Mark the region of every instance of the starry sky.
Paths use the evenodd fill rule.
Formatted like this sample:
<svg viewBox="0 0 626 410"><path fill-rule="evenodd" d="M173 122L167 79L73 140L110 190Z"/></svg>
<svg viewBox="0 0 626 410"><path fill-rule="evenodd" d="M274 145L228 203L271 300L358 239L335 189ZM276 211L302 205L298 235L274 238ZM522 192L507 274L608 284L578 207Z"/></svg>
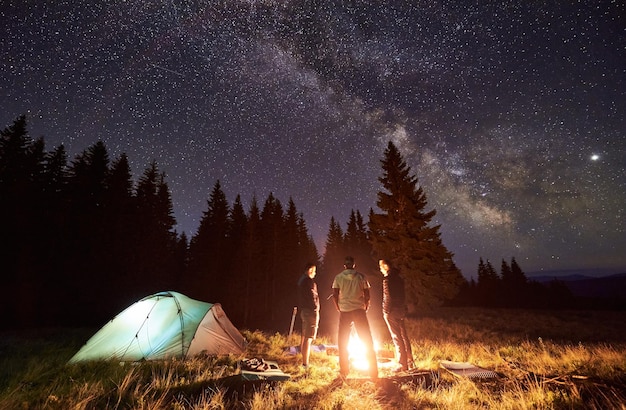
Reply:
<svg viewBox="0 0 626 410"><path fill-rule="evenodd" d="M601 269L605 272L626 272L625 199L626 195L626 5L619 1L437 1L169 0L4 0L1 4L0 127L9 126L20 114L26 114L31 138L44 137L48 152L63 143L71 158L100 139L105 143L112 159L127 153L135 180L154 159L165 175L172 194L178 232L195 233L215 182L219 180L230 203L240 193L246 209L255 195L261 207L270 192L284 204L292 197L322 253L331 216L345 226L352 209L365 215L375 206L384 149L391 139L398 147L427 194L429 209L436 209L442 237L465 276L475 275L479 258L490 259L498 270L501 260L515 258L525 272L568 269Z"/></svg>

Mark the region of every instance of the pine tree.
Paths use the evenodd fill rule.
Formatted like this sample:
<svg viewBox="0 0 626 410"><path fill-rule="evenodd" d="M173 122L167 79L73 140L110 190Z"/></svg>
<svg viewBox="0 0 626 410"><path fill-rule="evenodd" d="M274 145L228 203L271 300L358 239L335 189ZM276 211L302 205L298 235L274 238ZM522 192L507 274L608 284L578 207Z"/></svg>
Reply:
<svg viewBox="0 0 626 410"><path fill-rule="evenodd" d="M502 279L503 284L507 285L507 283L512 281L512 274L511 269L508 263L503 259L502 258L500 274Z"/></svg>
<svg viewBox="0 0 626 410"><path fill-rule="evenodd" d="M431 222L436 213L436 210L426 211L427 199L422 187L418 186L418 180L416 176L411 175L411 170L394 144L390 141L381 161L383 174L379 179L385 189L378 193L377 205L382 213L372 213L369 224L372 246L376 257L390 259L399 269L405 279L407 295L411 310L418 305L440 304L453 298L458 292L464 280L459 270L454 267L452 255L443 244L440 237L439 225L431 226Z"/></svg>
<svg viewBox="0 0 626 410"><path fill-rule="evenodd" d="M230 228L230 209L219 180L215 184L208 200L208 208L203 214L197 233L192 238L190 244L190 267L191 275L196 285L191 291L191 295L202 300L220 300L222 291L214 284L220 282L222 276L226 271L229 261L228 236Z"/></svg>
<svg viewBox="0 0 626 410"><path fill-rule="evenodd" d="M316 278L320 300L320 333L332 333L334 324L338 319L338 315L332 302L329 298L332 293L332 284L335 276L343 270L343 263L346 255L346 250L344 244L344 234L339 223L332 216L331 218L325 244L325 251L321 267L318 268L318 272Z"/></svg>
<svg viewBox="0 0 626 410"><path fill-rule="evenodd" d="M372 255L372 248L368 238L368 231L360 212L352 210L350 214L344 239L344 254L353 256L358 266L359 271L368 275L377 275L378 269L378 264Z"/></svg>
<svg viewBox="0 0 626 410"><path fill-rule="evenodd" d="M176 222L173 216L173 209L171 195L165 180L165 174L159 172L157 164L153 161L145 170L138 182L136 190L137 212L137 232L138 236L136 252L137 258L137 275L136 289L140 296L170 288L174 267L174 253L176 246L176 235L174 228Z"/></svg>
<svg viewBox="0 0 626 410"><path fill-rule="evenodd" d="M0 303L0 323L27 325L36 324L38 296L41 292L41 272L45 262L45 247L42 241L42 224L45 213L46 205L43 201L43 179L45 156L43 150L43 139L33 141L28 134L25 116L19 116L12 125L0 132L0 277L4 287L8 289L6 304Z"/></svg>
<svg viewBox="0 0 626 410"><path fill-rule="evenodd" d="M514 257L513 257L511 261L511 277L510 281L514 286L518 287L518 286L522 287L527 284L528 281L526 276L519 265Z"/></svg>
<svg viewBox="0 0 626 410"><path fill-rule="evenodd" d="M333 279L337 273L341 272L345 256L347 256L346 249L344 243L344 233L339 224L334 217L331 217L329 228L325 244L325 252L321 269L320 268L322 275L318 274L318 281L321 281L322 277L328 282L330 282L328 288L329 290Z"/></svg>
<svg viewBox="0 0 626 410"><path fill-rule="evenodd" d="M478 279L477 284L478 304L482 306L488 306L492 307L497 304L498 296L501 289L501 281L493 266L489 260L485 263L481 256L479 263L477 275Z"/></svg>
<svg viewBox="0 0 626 410"><path fill-rule="evenodd" d="M502 258L500 273L501 282L501 291L497 293L499 293L499 298L498 305L508 307L519 307L518 305L519 301L517 297L518 293L523 290L517 289L516 293L515 287L512 282L511 269L508 263Z"/></svg>
<svg viewBox="0 0 626 410"><path fill-rule="evenodd" d="M249 226L248 217L245 212L240 195L237 195L232 207L230 215L231 220L229 236L229 241L233 256L229 266L230 275L228 281L221 286L227 287L227 295L221 300L224 307L229 313L229 317L235 322L241 323L244 313L244 307L243 300L247 297L246 293L248 266L245 256L246 252L246 237Z"/></svg>
<svg viewBox="0 0 626 410"><path fill-rule="evenodd" d="M106 303L93 303L94 300L103 300L106 285L111 279L107 263L111 257L107 248L110 241L108 237L109 229L105 205L110 161L106 146L100 140L75 157L69 168L68 193L70 197L69 208L69 248L71 252L66 268L69 276L68 289L75 293L79 304L85 305L85 309L68 312L77 316L71 319L82 323L97 322L107 319L111 314Z"/></svg>
<svg viewBox="0 0 626 410"><path fill-rule="evenodd" d="M506 272L502 272L502 279L504 291L503 292L510 306L519 307L524 307L528 305L529 297L529 290L527 278L515 259L514 256L511 261L510 269Z"/></svg>
<svg viewBox="0 0 626 410"><path fill-rule="evenodd" d="M123 308L139 294L129 285L129 278L133 278L138 267L136 263L137 251L137 243L140 239L138 232L138 221L137 202L134 196L133 187L133 182L127 156L123 154L113 161L106 179L107 190L104 197L104 206L105 210L103 217L106 228L103 239L103 244L105 252L116 257L105 257L102 263L108 279L101 284L101 293L104 304L108 304L113 313Z"/></svg>
<svg viewBox="0 0 626 410"><path fill-rule="evenodd" d="M282 267L276 271L277 282L276 289L277 294L282 296L278 298L277 302L274 306L278 309L277 315L285 325L284 329L288 329L289 321L289 313L293 312L293 307L297 305L297 294L295 291L297 282L307 261L307 257L304 252L308 250L308 238L302 235L301 228L302 216L298 211L292 197L290 197L284 217L283 222L283 235L281 239L282 255Z"/></svg>
<svg viewBox="0 0 626 410"><path fill-rule="evenodd" d="M176 277L174 283L173 289L181 289L181 291L186 292L185 286L187 286L189 273L188 269L189 265L189 241L186 233L183 231L177 238L174 253L174 273Z"/></svg>
<svg viewBox="0 0 626 410"><path fill-rule="evenodd" d="M300 244L299 255L299 260L308 262L314 263L319 266L320 257L318 253L317 248L314 241L312 237L309 233L305 220L301 212L298 217L298 243Z"/></svg>
<svg viewBox="0 0 626 410"><path fill-rule="evenodd" d="M263 252L260 267L264 279L263 284L263 288L259 289L261 302L260 305L265 315L262 325L265 329L274 326L281 312L280 307L275 302L282 296L279 292L279 287L280 275L279 271L283 269L282 262L282 251L285 244L282 240L284 236L284 217L282 203L270 193L264 204L261 214L260 227L262 238Z"/></svg>
<svg viewBox="0 0 626 410"><path fill-rule="evenodd" d="M301 260L299 251L301 247L299 231L299 216L295 203L290 196L284 218L284 231L282 239L283 245L282 259L284 268L281 275L287 289L293 290L293 286L289 286L293 281L293 276L300 271L306 261ZM287 292L292 296L294 292ZM295 299L292 303L296 303Z"/></svg>
<svg viewBox="0 0 626 410"><path fill-rule="evenodd" d="M261 216L256 197L253 197L248 214L248 221L241 258L238 258L239 265L244 277L244 286L243 299L240 301L243 308L240 325L247 328L255 327L258 319L258 299L253 299L253 294L259 291L264 284L262 276L259 273L259 264L262 258L263 248L263 238L261 228Z"/></svg>
<svg viewBox="0 0 626 410"><path fill-rule="evenodd" d="M68 257L73 249L68 245L69 231L69 205L68 186L69 178L68 159L64 146L60 145L51 152L46 154L45 167L45 176L43 208L45 213L41 237L47 263L45 270L47 273L42 281L42 286L45 291L40 297L43 305L49 306L40 313L47 324L60 324L59 319L62 315L63 309L57 301L66 291L66 265L72 260Z"/></svg>

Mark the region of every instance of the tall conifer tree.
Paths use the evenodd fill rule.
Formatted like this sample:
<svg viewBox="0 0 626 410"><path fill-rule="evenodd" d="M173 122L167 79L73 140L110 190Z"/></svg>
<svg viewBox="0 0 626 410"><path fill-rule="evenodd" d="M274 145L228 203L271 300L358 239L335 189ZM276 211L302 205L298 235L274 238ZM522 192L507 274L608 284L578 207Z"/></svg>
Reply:
<svg viewBox="0 0 626 410"><path fill-rule="evenodd" d="M32 324L37 312L36 307L41 279L40 273L43 261L41 241L41 220L46 206L42 202L42 176L44 168L43 140L33 141L28 134L25 116L19 116L12 125L0 132L0 278L7 289L7 305L0 304L0 319L6 318L7 323L28 325Z"/></svg>
<svg viewBox="0 0 626 410"><path fill-rule="evenodd" d="M133 277L136 269L137 242L140 238L137 234L137 213L136 202L133 192L133 183L127 155L123 154L112 162L106 181L107 189L104 202L106 210L103 216L106 227L104 242L105 252L115 257L107 257L102 263L106 270L107 278L101 287L102 300L109 304L112 312L119 311L134 299L137 295L129 285L129 278Z"/></svg>
<svg viewBox="0 0 626 410"><path fill-rule="evenodd" d="M258 315L258 299L252 296L261 288L263 279L259 271L259 264L262 258L263 246L263 242L261 230L261 217L256 197L253 197L248 214L248 221L241 258L237 259L241 265L244 281L243 298L240 302L243 310L241 316L240 326L249 328L255 326Z"/></svg>
<svg viewBox="0 0 626 410"><path fill-rule="evenodd" d="M176 235L174 229L175 221L170 191L165 181L165 174L158 171L157 163L153 161L145 170L137 185L138 229L139 237L136 250L138 262L138 287L140 294L150 293L169 288L172 282L171 278L174 267L174 253L176 246Z"/></svg>
<svg viewBox="0 0 626 410"><path fill-rule="evenodd" d="M360 212L352 210L350 214L344 238L344 252L348 255L352 255L355 259L359 272L378 277L378 262L373 258L371 245L368 239L368 232L362 216Z"/></svg>
<svg viewBox="0 0 626 410"><path fill-rule="evenodd" d="M452 261L452 255L443 244L440 237L439 225L431 226L432 219L435 215L436 210L426 211L427 199L422 187L418 185L418 178L411 174L411 170L394 144L390 141L381 161L383 174L379 179L384 189L378 193L377 205L381 212L372 214L369 224L372 246L377 258L387 258L392 260L400 270L405 279L409 306L439 304L454 297L458 292L464 280L461 274Z"/></svg>
<svg viewBox="0 0 626 410"><path fill-rule="evenodd" d="M215 184L208 200L208 208L203 214L197 233L192 237L190 245L190 270L196 285L190 292L193 296L202 300L212 301L221 299L221 291L215 284L220 282L222 276L225 272L229 261L228 256L229 252L227 240L230 228L230 208L219 180Z"/></svg>
<svg viewBox="0 0 626 410"><path fill-rule="evenodd" d="M343 264L346 254L346 250L344 244L344 233L339 223L332 216L331 218L325 244L325 251L321 268L318 273L316 278L321 305L320 310L320 331L323 333L331 333L336 326L338 315L332 302L328 299L332 293L332 285L334 277L343 270Z"/></svg>
<svg viewBox="0 0 626 410"><path fill-rule="evenodd" d="M230 273L228 281L221 286L227 289L228 293L222 300L222 304L234 321L240 322L243 312L243 301L246 296L246 275L247 271L245 257L246 233L248 229L248 218L246 214L241 200L241 196L237 195L232 207L230 215L231 220L229 236L229 240L232 256L229 265L229 269Z"/></svg>
<svg viewBox="0 0 626 410"><path fill-rule="evenodd" d="M262 325L271 327L275 323L281 311L275 302L278 298L282 297L279 291L279 287L280 275L279 271L283 269L282 262L283 250L284 244L283 240L284 234L284 217L283 208L281 202L270 192L261 212L260 230L263 239L262 244L263 254L260 267L264 277L263 288L259 289L262 303L261 304L265 313L265 323Z"/></svg>

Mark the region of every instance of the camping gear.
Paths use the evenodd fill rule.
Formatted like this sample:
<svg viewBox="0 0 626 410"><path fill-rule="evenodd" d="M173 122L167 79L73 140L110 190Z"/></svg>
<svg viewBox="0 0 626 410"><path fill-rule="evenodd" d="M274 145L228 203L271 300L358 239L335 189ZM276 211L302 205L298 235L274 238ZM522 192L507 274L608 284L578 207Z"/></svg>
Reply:
<svg viewBox="0 0 626 410"><path fill-rule="evenodd" d="M460 378L479 379L498 378L499 376L496 372L479 367L468 362L460 362L448 361L444 360L440 362L440 366L455 376Z"/></svg>
<svg viewBox="0 0 626 410"><path fill-rule="evenodd" d="M81 349L68 362L73 363L90 360L104 360L113 359L123 361L134 361L190 357L202 353L209 355L240 354L245 351L245 339L229 320L219 303L213 304L192 299L178 292L166 291L147 296L128 307L116 316L91 337Z"/></svg>
<svg viewBox="0 0 626 410"><path fill-rule="evenodd" d="M269 361L259 358L243 359L240 364L241 368L241 379L248 381L254 381L258 380L269 381L282 381L289 380L291 376L283 372L275 361Z"/></svg>

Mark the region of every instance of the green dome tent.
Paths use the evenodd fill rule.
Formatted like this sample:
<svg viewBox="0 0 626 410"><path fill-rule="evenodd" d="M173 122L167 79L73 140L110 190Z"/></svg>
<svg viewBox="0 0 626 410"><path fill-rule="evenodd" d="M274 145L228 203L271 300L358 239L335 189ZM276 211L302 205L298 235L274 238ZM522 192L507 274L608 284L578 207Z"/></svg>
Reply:
<svg viewBox="0 0 626 410"><path fill-rule="evenodd" d="M70 359L69 363L93 360L104 360L113 359L123 361L134 361L189 357L201 353L212 355L233 354L242 354L245 349L245 339L230 321L219 304L212 304L192 299L180 293L168 291L154 294L141 299L124 310L105 325L87 341L85 345Z"/></svg>

